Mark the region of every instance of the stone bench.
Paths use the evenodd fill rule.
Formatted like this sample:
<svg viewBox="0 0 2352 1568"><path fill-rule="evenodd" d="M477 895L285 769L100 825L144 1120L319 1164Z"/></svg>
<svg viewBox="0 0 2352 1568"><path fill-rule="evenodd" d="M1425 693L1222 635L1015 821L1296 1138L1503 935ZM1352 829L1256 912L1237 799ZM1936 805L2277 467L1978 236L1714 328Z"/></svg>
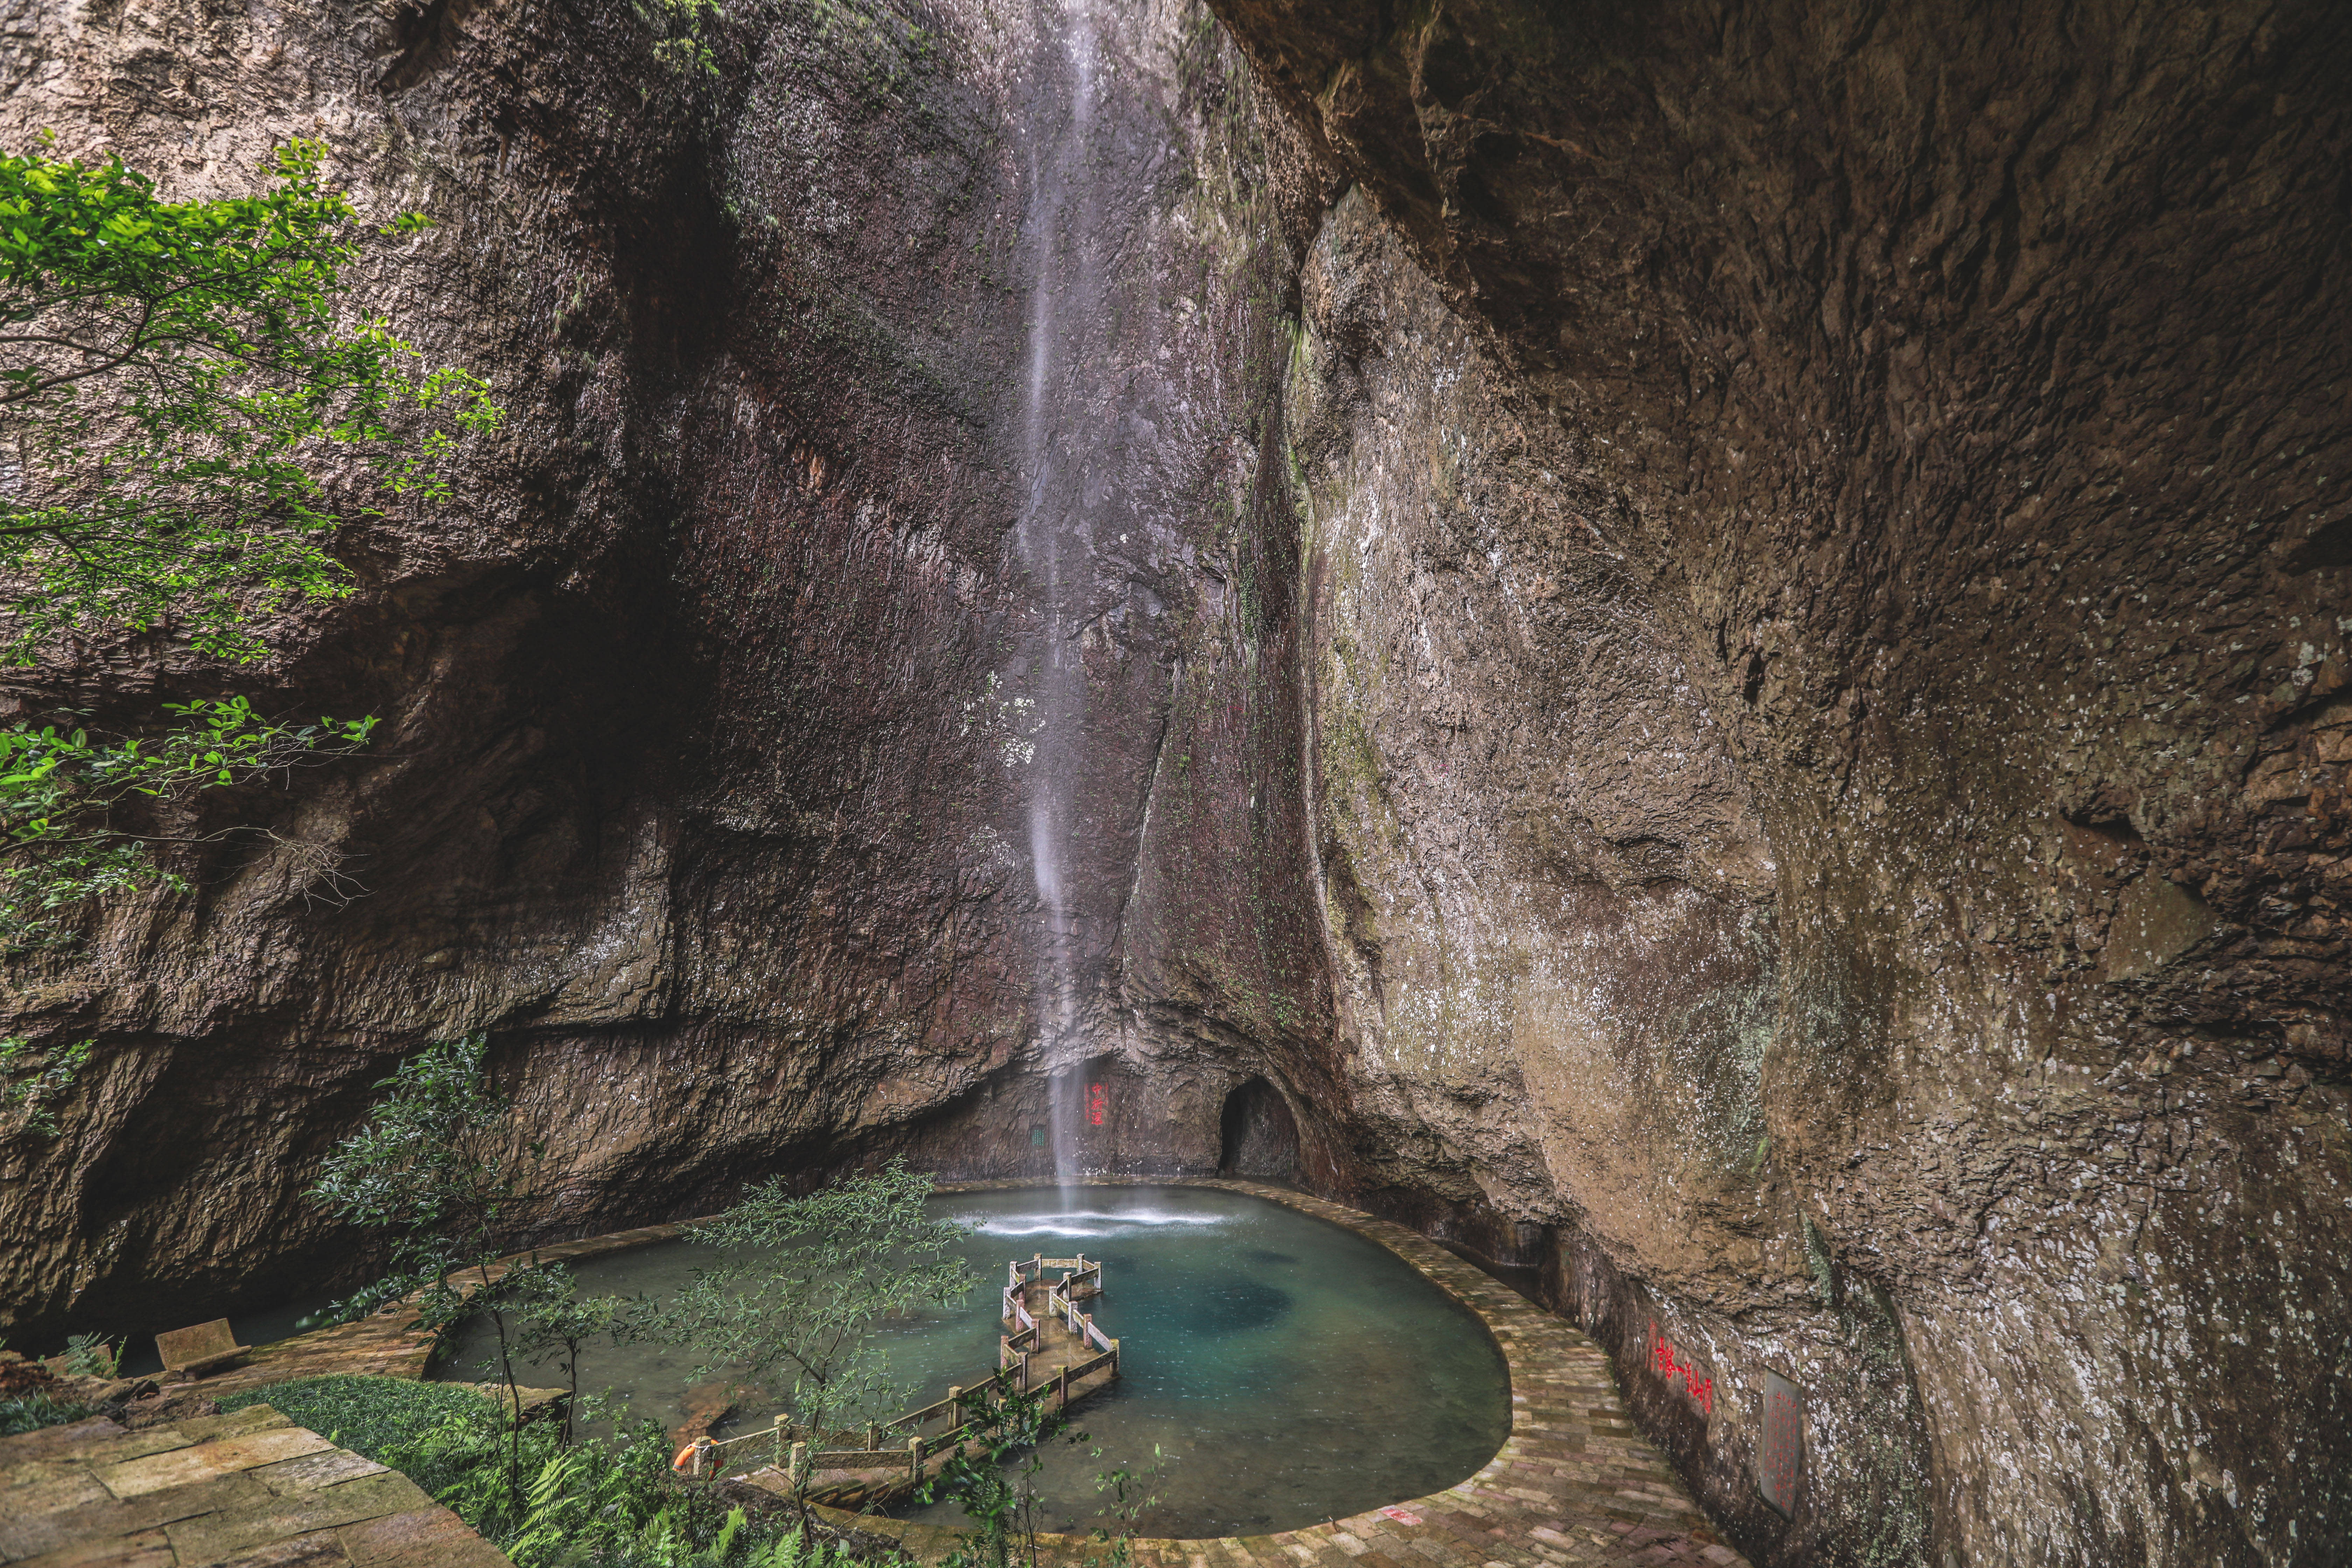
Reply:
<svg viewBox="0 0 2352 1568"><path fill-rule="evenodd" d="M195 1378L230 1363L247 1352L247 1348L236 1344L228 1320L223 1319L157 1335L156 1345L167 1374Z"/></svg>

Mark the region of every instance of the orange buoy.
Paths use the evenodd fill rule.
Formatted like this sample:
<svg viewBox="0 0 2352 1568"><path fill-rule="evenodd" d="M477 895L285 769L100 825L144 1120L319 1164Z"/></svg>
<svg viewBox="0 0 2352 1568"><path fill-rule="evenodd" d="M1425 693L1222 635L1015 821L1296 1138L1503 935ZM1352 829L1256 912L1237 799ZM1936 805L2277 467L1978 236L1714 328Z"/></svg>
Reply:
<svg viewBox="0 0 2352 1568"><path fill-rule="evenodd" d="M673 1469L681 1472L688 1470L696 1452L696 1445L690 1443L679 1450L673 1461Z"/></svg>

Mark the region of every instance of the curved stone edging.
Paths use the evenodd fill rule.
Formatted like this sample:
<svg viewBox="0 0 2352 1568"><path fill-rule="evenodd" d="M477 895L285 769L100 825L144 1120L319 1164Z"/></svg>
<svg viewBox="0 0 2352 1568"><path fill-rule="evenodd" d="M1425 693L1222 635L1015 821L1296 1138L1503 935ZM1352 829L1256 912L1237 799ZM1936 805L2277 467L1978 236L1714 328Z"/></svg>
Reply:
<svg viewBox="0 0 2352 1568"><path fill-rule="evenodd" d="M1559 1568L1570 1564L1638 1564L1747 1568L1746 1560L1723 1542L1661 1454L1640 1435L1617 1390L1607 1352L1579 1331L1409 1228L1290 1189L1231 1178L1168 1176L1087 1177L1071 1184L1094 1186L1192 1186L1228 1190L1270 1201L1355 1231L1392 1252L1479 1318L1504 1354L1511 1383L1511 1430L1500 1451L1475 1475L1445 1489L1394 1506L1407 1520L1379 1510L1306 1529L1244 1538L1138 1539L1129 1544L1143 1568L1287 1568L1300 1561L1335 1568L1422 1568L1428 1563L1463 1568ZM173 1388L222 1392L335 1372L421 1378L431 1350L413 1308L257 1347L240 1366ZM676 1237L696 1221L630 1229L511 1255L563 1262ZM915 1522L838 1514L863 1531L892 1537L921 1560L935 1561L957 1542L957 1531ZM940 1194L1043 1188L1055 1184L1031 1178L939 1183ZM1040 1541L1072 1554L1094 1543L1057 1534Z"/></svg>
<svg viewBox="0 0 2352 1568"><path fill-rule="evenodd" d="M1337 1568L1422 1568L1430 1563L1465 1568L1558 1568L1566 1564L1639 1564L1747 1568L1746 1560L1723 1542L1665 1460L1638 1432L1618 1392L1607 1353L1586 1335L1412 1230L1304 1193L1237 1179L1208 1177L1087 1177L1072 1184L1108 1186L1171 1185L1225 1189L1278 1204L1355 1231L1392 1252L1479 1318L1504 1353L1511 1383L1511 1428L1504 1446L1478 1473L1447 1489L1393 1506L1405 1519L1381 1509L1304 1529L1244 1538L1138 1539L1130 1543L1135 1561L1148 1568L1286 1568L1303 1561ZM914 1522L856 1517L857 1529L892 1537L920 1561L936 1561L957 1542L957 1531ZM995 1191L1053 1185L1032 1179L940 1184L940 1193ZM1081 1537L1041 1536L1060 1555L1094 1545Z"/></svg>

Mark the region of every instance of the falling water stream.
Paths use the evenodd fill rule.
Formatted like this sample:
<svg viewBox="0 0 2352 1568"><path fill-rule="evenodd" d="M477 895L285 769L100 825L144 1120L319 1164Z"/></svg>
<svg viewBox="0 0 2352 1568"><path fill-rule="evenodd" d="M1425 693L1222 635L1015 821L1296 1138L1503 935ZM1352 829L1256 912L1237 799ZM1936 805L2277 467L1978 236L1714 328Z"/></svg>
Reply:
<svg viewBox="0 0 2352 1568"><path fill-rule="evenodd" d="M1106 303L1097 237L1104 217L1087 168L1097 78L1097 31L1087 0L1040 0L1036 90L1026 156L1027 202L1020 246L1028 297L1026 363L1019 434L1023 501L1015 545L1039 595L1040 631L1034 658L1038 742L1030 766L1029 840L1043 937L1038 994L1042 1054L1050 1069L1084 1056L1078 960L1084 916L1072 896L1070 836L1081 775L1087 691L1082 652L1075 637L1093 577L1084 471L1096 456L1094 430L1066 416L1097 401L1083 381L1092 359L1077 350ZM1072 1073L1051 1071L1049 1130L1056 1177L1066 1185L1078 1173L1080 1107Z"/></svg>

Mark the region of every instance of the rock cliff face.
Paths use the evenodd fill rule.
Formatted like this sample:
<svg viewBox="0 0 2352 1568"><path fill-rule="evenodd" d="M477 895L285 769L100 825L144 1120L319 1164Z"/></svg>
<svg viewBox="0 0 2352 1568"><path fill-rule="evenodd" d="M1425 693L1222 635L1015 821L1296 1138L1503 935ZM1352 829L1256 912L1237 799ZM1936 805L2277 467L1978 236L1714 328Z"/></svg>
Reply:
<svg viewBox="0 0 2352 1568"><path fill-rule="evenodd" d="M11 12L5 135L55 127L66 152L116 148L189 193L243 188L275 140L325 136L337 177L372 214L422 208L439 226L371 263L362 295L434 353L489 374L513 417L494 446L470 453L457 504L348 532L362 593L290 628L261 671L206 670L161 639L30 672L12 689L35 709L69 696L131 719L157 694L241 688L273 704L386 715L380 746L287 796L224 803L218 820L271 826L188 870L198 891L106 911L78 952L19 965L16 1027L99 1045L60 1140L7 1151L5 1294L13 1335L52 1335L65 1318L128 1331L364 1268L299 1191L393 1061L424 1037L487 1028L524 1128L551 1135L542 1234L706 1210L754 1172L820 1168L890 1147L978 1172L1053 1168L1053 1127L1079 1158L1213 1167L1223 1095L1324 1013L1297 795L1295 570L1278 440L1291 263L1279 213L1315 202L1300 157L1269 157L1232 47L1199 10L773 4L710 23L711 70L664 62L659 32L624 7L436 4L284 14L146 4ZM1122 1089L1098 1131L1055 1104L1099 1081ZM330 852L365 895L341 901L316 868ZM1272 937L1248 911L1281 904Z"/></svg>
<svg viewBox="0 0 2352 1568"><path fill-rule="evenodd" d="M289 707L387 715L372 754L220 817L272 826L189 868L198 891L103 911L80 952L19 965L14 1030L99 1045L59 1139L0 1152L0 1298L17 1342L261 1304L365 1267L299 1190L398 1055L432 1036L487 1028L525 1127L551 1138L538 1236L699 1213L749 1177L898 1153L976 1176L1080 1164L1279 1173L1413 1221L1508 1266L1612 1347L1640 1415L1759 1563L2324 1563L2347 1528L2347 354L2346 24L2324 8L2114 6L2062 32L1930 7L1650 6L1634 21L1516 0L1403 7L1234 0L1197 7L761 0L710 26L711 71L676 68L629 8L457 1L269 12L123 0L8 12L0 135L116 148L187 192L235 188L273 139L322 134L365 206L428 210L440 226L371 267L366 302L494 380L515 417L445 509L352 531L363 593L293 627L267 669L222 673L157 639L26 673L15 698L131 715L155 696L241 689ZM1758 1493L1768 1373L1801 1390L1803 1458L1787 1518ZM367 891L337 902L315 873L325 850Z"/></svg>
<svg viewBox="0 0 2352 1568"><path fill-rule="evenodd" d="M1555 1230L1486 1234L1547 1264L1757 1555L1785 1561L2323 1562L2345 1535L2346 1058L2347 466L2352 331L2343 281L2346 20L2323 6L2115 7L2064 29L1938 6L1326 6L1310 0L1216 0L1266 81L1507 367L1483 374L1343 205L1307 263L1307 312L1330 351L1304 377L1312 527L1316 809L1344 1035L1378 1111L1356 1123L1407 1185ZM1809 1497L1785 1525L1747 1487L1766 1369L1808 1384ZM1711 1413L1651 1368L1696 1353L1714 1377Z"/></svg>

